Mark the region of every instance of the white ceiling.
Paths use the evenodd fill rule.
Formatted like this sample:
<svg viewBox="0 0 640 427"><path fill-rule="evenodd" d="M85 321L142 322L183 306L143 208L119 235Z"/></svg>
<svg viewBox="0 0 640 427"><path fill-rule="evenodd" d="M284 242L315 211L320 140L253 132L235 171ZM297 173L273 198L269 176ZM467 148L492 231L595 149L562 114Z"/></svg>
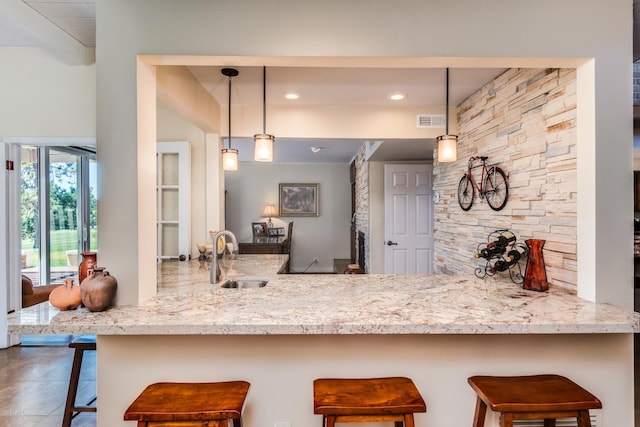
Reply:
<svg viewBox="0 0 640 427"><path fill-rule="evenodd" d="M267 105L332 106L373 106L424 107L445 105L445 69L368 69L279 67L267 69ZM85 63L93 56L82 50L94 51L95 43L95 0L0 0L0 46L35 46L44 48L67 63ZM275 162L348 162L365 141L343 140L292 140L276 139ZM483 69L450 69L450 105L457 105L486 83L504 71L504 69L487 68ZM262 106L262 67L238 67L239 75L232 80L232 105ZM431 159L435 141L386 140L371 159L380 160ZM190 67L191 71L222 105L227 106L228 92L228 79L220 73L220 67ZM233 147L240 149L240 161L250 161L252 156L252 141L248 139L233 139ZM301 98L292 102L284 98L284 93L297 92ZM393 93L402 93L407 97L401 101L391 101L388 97ZM313 153L309 147L323 147L318 153Z"/></svg>

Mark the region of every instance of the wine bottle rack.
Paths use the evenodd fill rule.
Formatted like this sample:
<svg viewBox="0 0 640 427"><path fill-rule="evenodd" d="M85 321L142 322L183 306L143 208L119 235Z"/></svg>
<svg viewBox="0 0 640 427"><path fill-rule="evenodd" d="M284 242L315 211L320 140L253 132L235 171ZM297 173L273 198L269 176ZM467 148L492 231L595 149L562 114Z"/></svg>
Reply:
<svg viewBox="0 0 640 427"><path fill-rule="evenodd" d="M498 273L508 272L510 280L516 284L520 284L524 283L524 277L520 262L528 256L528 248L525 244L518 242L514 233L507 229L499 229L488 234L487 243L482 243L478 245L475 258L481 258L485 260L484 266L478 266L475 270L475 275L480 278L484 278L487 276L492 276Z"/></svg>

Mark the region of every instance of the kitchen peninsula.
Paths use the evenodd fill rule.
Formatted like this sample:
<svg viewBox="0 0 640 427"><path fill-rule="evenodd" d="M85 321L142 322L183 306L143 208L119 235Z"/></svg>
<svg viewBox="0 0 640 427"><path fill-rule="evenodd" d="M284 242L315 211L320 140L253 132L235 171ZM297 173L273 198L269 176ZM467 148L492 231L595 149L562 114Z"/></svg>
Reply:
<svg viewBox="0 0 640 427"><path fill-rule="evenodd" d="M320 425L322 420L312 411L312 380L319 377L411 376L427 402L428 413L416 415L416 425L454 427L472 424L475 396L465 381L468 376L482 374L516 374L557 373L570 377L597 395L603 402L599 425L633 426L633 333L640 331L637 314L614 306L587 302L565 290L553 287L546 293L525 291L505 278L478 279L474 276L443 275L421 276L346 275L276 275L286 262L287 255L238 255L222 261L223 281L227 278L251 278L269 280L265 288L236 290L210 284L208 267L197 262L165 262L158 266L158 296L137 307L115 307L99 314L81 310L60 313L46 302L9 316L9 330L15 333L98 333L98 426L129 426L121 418L127 406L147 384L159 381L209 381L243 379L252 383L245 409L245 426L274 426L277 421L290 421L292 427Z"/></svg>

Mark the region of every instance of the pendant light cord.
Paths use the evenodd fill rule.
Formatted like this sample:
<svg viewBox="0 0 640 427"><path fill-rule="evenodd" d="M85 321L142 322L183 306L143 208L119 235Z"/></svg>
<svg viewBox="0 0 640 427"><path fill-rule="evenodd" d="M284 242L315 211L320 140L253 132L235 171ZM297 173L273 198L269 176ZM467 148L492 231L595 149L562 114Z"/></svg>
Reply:
<svg viewBox="0 0 640 427"><path fill-rule="evenodd" d="M228 104L229 108L228 121L228 141L229 149L231 149L231 94L232 82L231 84L232 77L228 75L228 84L229 88L228 93Z"/></svg>
<svg viewBox="0 0 640 427"><path fill-rule="evenodd" d="M266 134L266 66L263 66L263 134Z"/></svg>
<svg viewBox="0 0 640 427"><path fill-rule="evenodd" d="M449 68L446 68L446 114L445 121L446 119L445 128L445 135L449 135L448 127L449 111Z"/></svg>

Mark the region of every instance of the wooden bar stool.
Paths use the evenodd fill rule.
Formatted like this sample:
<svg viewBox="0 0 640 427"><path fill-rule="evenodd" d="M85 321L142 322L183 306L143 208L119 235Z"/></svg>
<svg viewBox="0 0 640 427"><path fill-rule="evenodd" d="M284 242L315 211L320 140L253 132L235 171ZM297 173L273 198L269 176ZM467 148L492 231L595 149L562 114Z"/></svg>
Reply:
<svg viewBox="0 0 640 427"><path fill-rule="evenodd" d="M399 377L391 378L355 379L316 379L313 384L314 390L314 414L323 414L323 427L334 427L336 422L348 423L355 422L394 422L395 427L415 427L413 414L419 412L426 412L426 404L413 382L409 378Z"/></svg>
<svg viewBox="0 0 640 427"><path fill-rule="evenodd" d="M138 421L137 427L228 427L228 420L233 420L233 427L242 427L241 418L242 410L250 384L244 381L233 381L231 382L196 383L170 383L166 382L151 384L139 395L126 411L124 415L124 420L131 421Z"/></svg>
<svg viewBox="0 0 640 427"><path fill-rule="evenodd" d="M73 419L82 412L97 412L96 406L91 406L96 400L95 395L85 406L77 406L75 402L76 398L83 358L85 351L96 351L96 339L94 335L83 335L74 338L71 342L68 347L74 349L74 358L72 364L72 368L70 376L68 392L66 400L62 424L62 427L70 427Z"/></svg>
<svg viewBox="0 0 640 427"><path fill-rule="evenodd" d="M578 427L591 427L589 409L601 409L602 405L598 398L567 378L557 375L536 375L532 376L476 376L468 378L468 382L477 393L477 397L473 427L484 427L487 405L492 411L500 412L500 427L512 427L514 420L521 419L525 420L544 419L544 427L555 427L557 418L576 417Z"/></svg>

